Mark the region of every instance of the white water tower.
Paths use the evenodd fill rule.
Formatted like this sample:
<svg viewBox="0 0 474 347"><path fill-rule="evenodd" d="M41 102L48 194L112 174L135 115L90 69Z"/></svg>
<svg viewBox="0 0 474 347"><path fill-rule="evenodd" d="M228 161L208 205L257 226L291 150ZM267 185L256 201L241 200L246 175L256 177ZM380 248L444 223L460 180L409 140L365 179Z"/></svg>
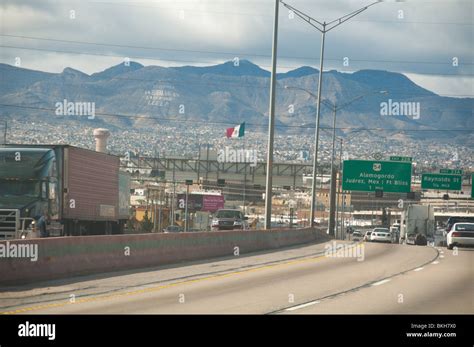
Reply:
<svg viewBox="0 0 474 347"><path fill-rule="evenodd" d="M94 129L93 133L96 143L96 151L99 152L106 153L107 151L107 140L110 135L110 133L108 129L102 128L97 128L99 129Z"/></svg>

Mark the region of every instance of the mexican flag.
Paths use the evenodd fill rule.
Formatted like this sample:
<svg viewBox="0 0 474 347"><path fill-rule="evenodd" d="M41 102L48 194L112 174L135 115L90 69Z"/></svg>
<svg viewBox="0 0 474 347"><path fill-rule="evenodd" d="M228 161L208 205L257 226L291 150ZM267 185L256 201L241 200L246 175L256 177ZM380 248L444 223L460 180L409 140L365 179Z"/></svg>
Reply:
<svg viewBox="0 0 474 347"><path fill-rule="evenodd" d="M227 138L234 138L243 137L245 133L245 122L241 123L241 124L231 128L227 128L226 133Z"/></svg>

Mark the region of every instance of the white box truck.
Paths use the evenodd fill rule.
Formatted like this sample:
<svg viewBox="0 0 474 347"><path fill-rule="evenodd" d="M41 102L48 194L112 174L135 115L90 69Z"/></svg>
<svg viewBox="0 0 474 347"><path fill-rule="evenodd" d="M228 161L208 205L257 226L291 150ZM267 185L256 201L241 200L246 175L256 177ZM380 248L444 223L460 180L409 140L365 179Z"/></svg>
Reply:
<svg viewBox="0 0 474 347"><path fill-rule="evenodd" d="M402 213L400 227L400 236L399 243L418 245L427 245L427 241L434 241L435 225L434 208L430 205L419 205L413 204L407 206L405 210Z"/></svg>

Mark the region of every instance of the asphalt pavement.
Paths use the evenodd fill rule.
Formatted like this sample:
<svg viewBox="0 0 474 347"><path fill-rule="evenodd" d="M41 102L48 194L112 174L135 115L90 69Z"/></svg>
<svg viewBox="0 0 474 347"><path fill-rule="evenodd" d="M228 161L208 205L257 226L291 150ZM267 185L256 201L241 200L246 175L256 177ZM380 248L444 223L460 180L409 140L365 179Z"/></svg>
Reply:
<svg viewBox="0 0 474 347"><path fill-rule="evenodd" d="M388 244L338 242L334 245L332 241L325 244L305 245L277 251L257 253L183 264L90 276L85 276L24 286L4 288L0 289L0 312L15 314L169 314L221 313L254 314L401 313L474 313L473 297L474 289L474 249L460 249L452 251L442 248ZM338 253L328 253L339 247Z"/></svg>

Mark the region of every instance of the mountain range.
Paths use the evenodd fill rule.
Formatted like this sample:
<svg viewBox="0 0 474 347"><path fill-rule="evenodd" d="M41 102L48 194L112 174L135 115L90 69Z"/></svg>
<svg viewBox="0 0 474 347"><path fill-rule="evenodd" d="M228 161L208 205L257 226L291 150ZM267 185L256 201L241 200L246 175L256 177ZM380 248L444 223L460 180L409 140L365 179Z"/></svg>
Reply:
<svg viewBox="0 0 474 347"><path fill-rule="evenodd" d="M205 67L190 66L174 67L144 66L135 62L123 63L90 75L71 68L66 68L60 73L41 72L0 63L0 106L2 117L55 122L74 119L85 123L96 122L98 126L125 128L148 128L156 123L175 125L184 120L191 126L195 124L214 124L223 128L247 121L247 129L266 129L268 116L270 73L249 61L242 60L236 64L232 61ZM351 129L366 128L376 128L391 129L391 133L400 131L409 136L428 138L471 135L462 131L445 131L471 129L473 122L473 98L456 98L440 96L416 84L401 73L377 70L362 70L351 73L344 73L333 70L324 72L322 98L336 105L343 105L357 97L364 96L337 111L337 132L347 132ZM279 131L297 132L314 127L316 108L316 98L303 90L316 94L319 70L305 66L277 75L276 106L276 122ZM57 114L55 105L64 101L72 102L86 102L95 103L96 117L92 120L85 117ZM419 103L420 111L419 117L408 115L381 115L381 104L389 101L393 103ZM323 105L321 125L327 127L332 126L332 109Z"/></svg>

